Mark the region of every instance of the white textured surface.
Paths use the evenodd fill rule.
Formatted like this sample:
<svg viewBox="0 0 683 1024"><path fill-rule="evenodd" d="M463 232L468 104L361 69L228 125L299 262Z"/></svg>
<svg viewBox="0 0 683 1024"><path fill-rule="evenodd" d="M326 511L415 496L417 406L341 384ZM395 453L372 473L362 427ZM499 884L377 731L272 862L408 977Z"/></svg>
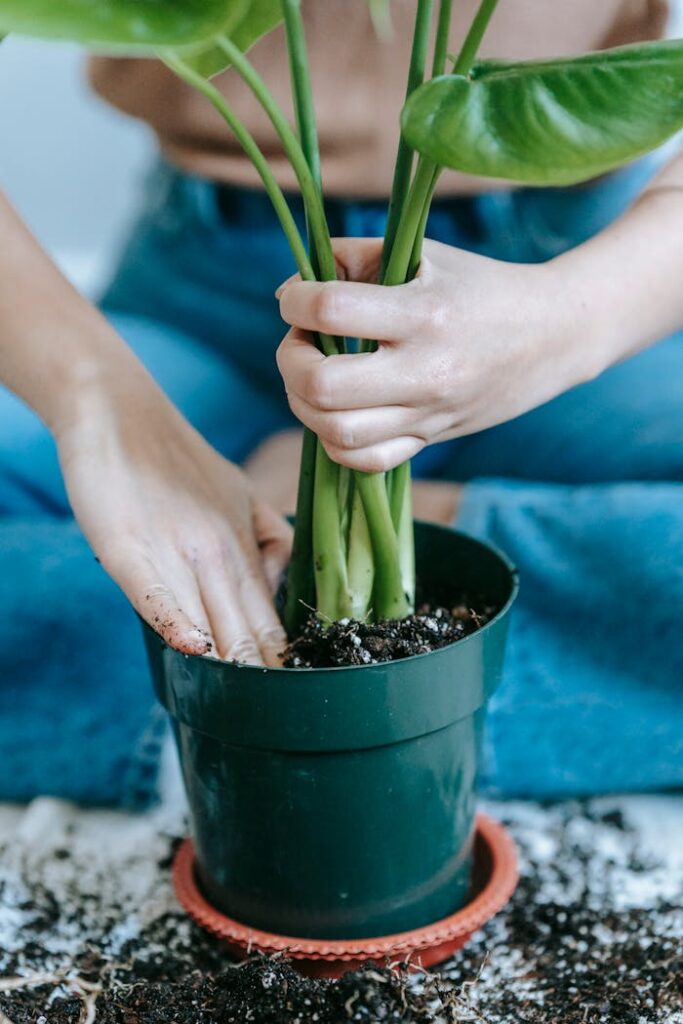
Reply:
<svg viewBox="0 0 683 1024"><path fill-rule="evenodd" d="M485 809L508 823L520 847L522 880L514 901L443 968L443 976L463 995L459 1020L493 1024L559 1024L557 988L562 987L561 1006L572 1012L565 1020L590 1024L683 1024L683 1010L672 991L683 955L683 796L609 798L547 807L522 803L491 805ZM170 884L168 856L172 837L183 833L182 803L176 799L147 816L82 811L56 800L42 798L27 808L0 806L0 992L29 985L48 1006L61 996L88 997L81 987L83 961L96 951L104 970L124 985L132 970L172 951L180 966L172 979L179 979L209 957L222 964L221 951L191 924L177 905ZM11 1020L11 993L4 1007Z"/></svg>

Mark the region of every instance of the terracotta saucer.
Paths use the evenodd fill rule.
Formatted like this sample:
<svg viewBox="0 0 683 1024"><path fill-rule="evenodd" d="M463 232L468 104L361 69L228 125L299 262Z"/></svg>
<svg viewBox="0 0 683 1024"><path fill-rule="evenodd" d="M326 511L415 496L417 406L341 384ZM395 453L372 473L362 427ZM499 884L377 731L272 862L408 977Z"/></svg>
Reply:
<svg viewBox="0 0 683 1024"><path fill-rule="evenodd" d="M384 964L395 961L409 961L428 967L446 960L507 903L515 889L518 878L516 849L511 836L503 826L483 814L477 816L474 852L473 893L471 900L457 912L432 924L410 931L374 938L355 940L317 940L278 935L251 928L228 917L211 906L198 888L194 868L195 855L191 840L186 839L177 852L173 868L173 877L176 894L182 906L199 925L224 940L228 950L240 959L254 952L283 953L305 974L323 977L335 977L369 963Z"/></svg>

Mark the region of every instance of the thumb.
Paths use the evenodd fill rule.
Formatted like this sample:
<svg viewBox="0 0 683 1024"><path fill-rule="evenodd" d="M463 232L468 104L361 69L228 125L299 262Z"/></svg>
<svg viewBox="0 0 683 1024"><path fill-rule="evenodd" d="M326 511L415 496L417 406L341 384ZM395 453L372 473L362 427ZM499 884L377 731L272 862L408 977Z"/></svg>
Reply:
<svg viewBox="0 0 683 1024"><path fill-rule="evenodd" d="M253 516L254 532L261 556L264 573L272 594L277 591L283 572L287 565L291 555L293 532L292 528L286 520L264 501L256 500L253 507Z"/></svg>

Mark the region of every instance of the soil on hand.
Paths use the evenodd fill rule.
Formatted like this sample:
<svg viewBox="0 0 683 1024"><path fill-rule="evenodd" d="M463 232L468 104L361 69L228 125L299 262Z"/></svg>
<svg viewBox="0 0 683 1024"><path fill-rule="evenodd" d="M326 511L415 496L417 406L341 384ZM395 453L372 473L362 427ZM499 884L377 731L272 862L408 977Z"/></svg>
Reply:
<svg viewBox="0 0 683 1024"><path fill-rule="evenodd" d="M284 654L284 666L288 668L319 668L367 665L397 660L434 651L454 643L485 625L495 614L497 609L481 602L461 604L451 608L422 605L416 613L401 620L387 620L374 623L345 619L331 623L323 623L313 612L309 617L300 635L290 642Z"/></svg>

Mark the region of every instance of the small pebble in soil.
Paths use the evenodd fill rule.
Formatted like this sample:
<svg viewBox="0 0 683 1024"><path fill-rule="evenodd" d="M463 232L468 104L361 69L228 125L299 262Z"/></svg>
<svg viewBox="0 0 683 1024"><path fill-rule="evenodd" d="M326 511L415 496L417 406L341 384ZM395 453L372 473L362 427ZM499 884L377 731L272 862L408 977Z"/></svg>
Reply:
<svg viewBox="0 0 683 1024"><path fill-rule="evenodd" d="M464 602L451 608L422 605L416 613L400 620L384 620L376 623L347 619L325 624L314 612L308 618L299 636L290 642L284 653L284 665L288 668L318 668L368 665L392 661L437 650L454 643L481 628L494 616L496 608L478 601L474 608Z"/></svg>

